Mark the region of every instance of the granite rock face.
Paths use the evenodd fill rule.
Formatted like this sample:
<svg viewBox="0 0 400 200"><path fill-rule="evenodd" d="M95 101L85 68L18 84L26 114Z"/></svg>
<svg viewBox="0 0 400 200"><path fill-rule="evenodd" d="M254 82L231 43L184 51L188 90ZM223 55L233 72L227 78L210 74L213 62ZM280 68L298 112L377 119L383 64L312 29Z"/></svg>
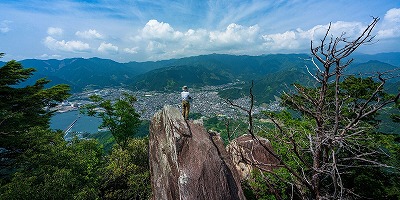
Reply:
<svg viewBox="0 0 400 200"><path fill-rule="evenodd" d="M171 106L165 106L162 110L155 114L151 122L150 129L150 142L149 147L152 191L154 200L186 200L205 199L214 200L245 199L239 180L238 175L228 154L225 149L222 141L218 134L208 133L204 128L202 124L191 121L185 121L179 110Z"/></svg>
<svg viewBox="0 0 400 200"><path fill-rule="evenodd" d="M257 137L258 140L253 139L251 135L247 134L239 137L231 141L229 145L227 145L226 150L230 153L233 162L237 170L240 175L241 180L246 180L250 178L251 172L254 168L259 168L263 170L271 170L279 164L278 160L268 151L274 152L269 140L265 139L266 138ZM266 149L268 147L269 151Z"/></svg>

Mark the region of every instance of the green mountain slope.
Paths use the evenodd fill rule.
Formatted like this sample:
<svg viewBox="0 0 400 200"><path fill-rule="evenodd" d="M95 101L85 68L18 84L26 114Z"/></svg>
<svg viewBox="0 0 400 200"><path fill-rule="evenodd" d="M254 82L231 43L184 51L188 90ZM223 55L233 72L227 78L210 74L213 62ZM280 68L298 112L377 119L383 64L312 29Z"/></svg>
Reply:
<svg viewBox="0 0 400 200"><path fill-rule="evenodd" d="M354 58L354 61L358 63L363 63L367 62L371 60L376 60L382 62L387 63L394 66L400 67L400 52L391 52L387 53L380 53L371 55L369 54L360 54L356 53L352 55L352 58Z"/></svg>
<svg viewBox="0 0 400 200"><path fill-rule="evenodd" d="M376 72L382 72L380 73L386 72L390 72L396 69L399 69L400 67L400 66L398 67L395 66L387 63L375 60L369 60L369 61L362 63L356 63L352 65L350 65L347 69L347 73L355 74L360 75L366 76L376 74Z"/></svg>
<svg viewBox="0 0 400 200"><path fill-rule="evenodd" d="M161 91L170 90L178 90L183 84L192 87L211 85L218 85L238 81L248 81L262 78L266 75L280 71L285 71L289 69L294 69L303 68L309 61L305 60L308 55L300 54L286 54L255 56L239 56L212 54L213 55L198 56L175 60L173 64L180 64L178 65L165 67L160 69L153 70L137 77L134 83L134 89L161 90Z"/></svg>
<svg viewBox="0 0 400 200"><path fill-rule="evenodd" d="M92 58L88 59L78 58L71 58L60 60L45 60L29 59L20 61L25 68L32 67L37 69L32 79L28 80L25 84L31 84L39 78L46 77L52 81L51 85L63 83L70 85L74 91L80 91L86 87L90 86L99 88L111 86L123 86L135 89L160 90L161 91L178 89L183 85L187 85L191 87L222 84L230 82L258 80L262 80L266 77L276 83L280 81L273 78L280 77L285 80L282 75L268 75L280 72L286 73L291 70L299 70L306 73L305 65L309 66L313 71L312 63L308 59L310 55L304 54L272 54L256 56L241 55L241 56L221 54L210 54L183 58L158 61L120 63L108 59ZM359 73L367 73L379 71L385 71L396 68L397 65L389 64L385 62L397 63L400 53L387 53L372 55L358 54L354 56L355 60L346 73L350 74ZM6 63L0 61L1 66ZM399 82L395 79L393 83Z"/></svg>
<svg viewBox="0 0 400 200"><path fill-rule="evenodd" d="M283 92L287 92L292 89L292 83L299 83L305 85L312 85L315 81L311 77L311 76L304 71L295 69L288 69L265 75L262 79L254 80L253 94L254 96L255 104L269 103L271 101L275 100L275 96L279 97ZM220 96L225 99L235 99L250 95L249 94L249 90L251 85L248 81L247 83L239 85L235 87L219 91Z"/></svg>
<svg viewBox="0 0 400 200"><path fill-rule="evenodd" d="M165 68L157 69L142 75L138 76L134 84L135 89L145 90L172 91L180 90L183 85L188 85L191 87L199 87L207 85L219 85L228 83L233 81L233 76L229 73L223 70L216 68L203 66L199 65L195 66L190 65L185 65L183 66L173 66Z"/></svg>

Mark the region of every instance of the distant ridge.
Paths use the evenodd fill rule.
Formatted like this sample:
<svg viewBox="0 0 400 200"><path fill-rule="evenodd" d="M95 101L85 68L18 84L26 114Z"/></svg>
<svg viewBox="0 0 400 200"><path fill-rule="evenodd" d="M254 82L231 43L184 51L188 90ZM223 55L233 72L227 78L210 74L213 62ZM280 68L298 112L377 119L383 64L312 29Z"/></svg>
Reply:
<svg viewBox="0 0 400 200"><path fill-rule="evenodd" d="M48 60L28 59L20 61L25 68L33 67L37 69L32 79L27 81L25 84L31 84L39 78L46 77L52 81L51 85L63 83L71 85L73 92L78 92L88 87L93 88L116 87L120 86L133 89L167 91L175 91L180 89L181 85L189 85L192 87L199 87L209 85L218 85L231 82L256 80L261 83L265 83L269 80L275 80L276 85L280 85L287 80L293 81L298 79L292 75L300 75L307 72L305 66L312 66L309 60L310 55L306 54L269 54L257 56L217 54L210 54L183 58L157 61L120 63L112 60L99 58L71 58L60 60L52 59ZM400 52L395 53L384 53L372 55L360 54L355 54L353 63L349 69L349 73L372 71L397 68L400 66ZM2 67L6 62L0 62ZM291 73L292 78L288 77ZM277 78L283 81L276 80Z"/></svg>
<svg viewBox="0 0 400 200"><path fill-rule="evenodd" d="M400 67L400 52L387 52L389 53L385 53L371 54L373 55L367 54L358 54L356 53L352 55L352 58L354 58L354 61L358 63L363 63L367 62L371 60L374 60L389 64L398 67Z"/></svg>

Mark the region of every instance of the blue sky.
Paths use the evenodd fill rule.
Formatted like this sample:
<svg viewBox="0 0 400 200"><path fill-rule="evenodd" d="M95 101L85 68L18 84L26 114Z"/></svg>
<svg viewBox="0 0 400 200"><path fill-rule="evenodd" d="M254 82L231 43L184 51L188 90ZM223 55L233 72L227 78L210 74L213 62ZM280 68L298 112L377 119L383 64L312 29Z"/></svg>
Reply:
<svg viewBox="0 0 400 200"><path fill-rule="evenodd" d="M400 0L255 0L135 0L89 0L85 1L69 0L0 0L0 52L7 53L3 61L14 59L18 60L30 58L45 59L59 59L75 57L89 58L94 57L106 58L121 62L138 61L151 61L215 53L243 55L255 55L281 53L309 53L310 40L318 41L325 32L328 24L332 22L332 34L337 37L344 31L349 39L357 36L372 20L371 16L381 18L373 33L376 37L375 44L362 47L357 51L361 53L400 52Z"/></svg>

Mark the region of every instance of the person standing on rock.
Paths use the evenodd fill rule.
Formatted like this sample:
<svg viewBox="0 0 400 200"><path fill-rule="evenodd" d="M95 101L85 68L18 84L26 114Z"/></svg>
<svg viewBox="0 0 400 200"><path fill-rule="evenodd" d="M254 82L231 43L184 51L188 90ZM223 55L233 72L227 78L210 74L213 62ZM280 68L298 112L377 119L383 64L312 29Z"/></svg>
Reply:
<svg viewBox="0 0 400 200"><path fill-rule="evenodd" d="M188 87L183 85L181 94L182 100L182 114L186 121L187 120L189 119L190 103L190 102L192 98L190 95L189 91L188 93Z"/></svg>

